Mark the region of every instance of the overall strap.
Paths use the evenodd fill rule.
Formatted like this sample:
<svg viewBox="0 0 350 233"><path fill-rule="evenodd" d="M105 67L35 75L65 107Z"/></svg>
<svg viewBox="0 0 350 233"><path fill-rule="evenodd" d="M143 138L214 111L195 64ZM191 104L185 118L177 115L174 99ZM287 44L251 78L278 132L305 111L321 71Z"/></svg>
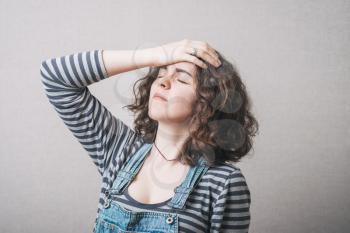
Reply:
<svg viewBox="0 0 350 233"><path fill-rule="evenodd" d="M199 181L209 168L209 167L206 163L205 159L201 156L196 166L191 166L191 167L184 181L178 186L174 189L175 193L175 194L171 200L171 201L166 204L172 208L183 209L187 200L194 187Z"/></svg>
<svg viewBox="0 0 350 233"><path fill-rule="evenodd" d="M142 165L145 160L145 158L152 146L152 144L144 143L140 148L140 149L135 152L125 164L117 173L117 176L110 191L113 194L121 194L133 179L138 172L142 166Z"/></svg>

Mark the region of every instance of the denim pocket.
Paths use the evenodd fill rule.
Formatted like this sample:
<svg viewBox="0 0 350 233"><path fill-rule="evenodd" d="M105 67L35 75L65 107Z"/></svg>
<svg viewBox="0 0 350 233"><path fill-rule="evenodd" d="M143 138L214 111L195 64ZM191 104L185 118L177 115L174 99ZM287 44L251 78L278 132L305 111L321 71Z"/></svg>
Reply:
<svg viewBox="0 0 350 233"><path fill-rule="evenodd" d="M110 222L106 219L99 217L98 220L96 227L96 232L99 233L151 233L148 231L127 231L122 229L114 223Z"/></svg>

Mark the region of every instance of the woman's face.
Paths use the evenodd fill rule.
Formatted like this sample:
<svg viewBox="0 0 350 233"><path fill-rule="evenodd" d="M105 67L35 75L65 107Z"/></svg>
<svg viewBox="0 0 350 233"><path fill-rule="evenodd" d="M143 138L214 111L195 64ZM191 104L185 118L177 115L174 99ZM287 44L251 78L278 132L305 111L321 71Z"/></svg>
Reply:
<svg viewBox="0 0 350 233"><path fill-rule="evenodd" d="M160 67L159 73L157 79L152 83L149 104L149 117L157 121L178 123L185 122L191 116L192 110L192 104L194 103L196 94L196 82L197 66L190 62L180 62ZM165 100L154 96L158 93L166 98Z"/></svg>

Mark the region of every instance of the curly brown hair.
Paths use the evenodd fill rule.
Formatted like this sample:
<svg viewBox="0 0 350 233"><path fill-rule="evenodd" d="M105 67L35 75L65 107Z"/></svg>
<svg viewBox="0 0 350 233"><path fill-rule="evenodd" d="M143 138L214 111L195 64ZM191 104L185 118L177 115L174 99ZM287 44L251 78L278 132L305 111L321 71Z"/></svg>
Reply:
<svg viewBox="0 0 350 233"><path fill-rule="evenodd" d="M193 105L190 121L189 137L185 142L180 152L177 160L181 162L192 166L196 164L201 156L204 156L209 166L214 166L221 163L232 162L239 162L241 158L247 154L252 147L252 138L258 133L259 125L257 121L251 112L251 102L246 89L236 68L221 54L217 51L221 63L221 67L215 67L203 60L209 68L205 69L197 66L196 89L196 100ZM153 81L157 79L159 71L161 67L149 67L148 73L134 83L133 90L135 98L134 103L124 106L133 112L136 116L134 120L135 129L135 133L141 135L147 143L153 143L158 127L158 122L150 118L148 114L150 92Z"/></svg>

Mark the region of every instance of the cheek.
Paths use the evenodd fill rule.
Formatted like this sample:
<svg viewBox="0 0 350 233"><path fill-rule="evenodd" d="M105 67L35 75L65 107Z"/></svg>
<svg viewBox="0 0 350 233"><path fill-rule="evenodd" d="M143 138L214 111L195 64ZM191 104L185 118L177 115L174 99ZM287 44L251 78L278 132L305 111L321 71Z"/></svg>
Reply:
<svg viewBox="0 0 350 233"><path fill-rule="evenodd" d="M156 89L156 87L155 89L156 85L155 81L154 81L151 86L150 90L149 91L149 97L150 99L153 95Z"/></svg>
<svg viewBox="0 0 350 233"><path fill-rule="evenodd" d="M174 114L180 116L180 115L184 116L188 116L192 111L193 102L195 101L195 94L187 90L188 91L184 91L176 93L169 98L168 103L169 113L173 112Z"/></svg>

